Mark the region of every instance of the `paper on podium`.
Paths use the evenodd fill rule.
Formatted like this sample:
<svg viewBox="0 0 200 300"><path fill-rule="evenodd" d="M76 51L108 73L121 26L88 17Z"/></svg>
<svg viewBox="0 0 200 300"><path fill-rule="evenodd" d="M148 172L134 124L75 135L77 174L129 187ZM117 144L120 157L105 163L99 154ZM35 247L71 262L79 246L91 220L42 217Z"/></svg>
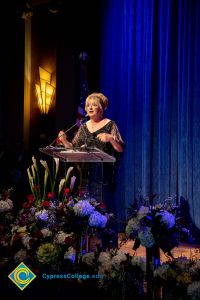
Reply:
<svg viewBox="0 0 200 300"><path fill-rule="evenodd" d="M114 157L97 148L82 147L66 149L62 147L57 147L50 146L42 148L39 149L41 152L51 156L59 158L61 161L66 162L115 162L116 160Z"/></svg>

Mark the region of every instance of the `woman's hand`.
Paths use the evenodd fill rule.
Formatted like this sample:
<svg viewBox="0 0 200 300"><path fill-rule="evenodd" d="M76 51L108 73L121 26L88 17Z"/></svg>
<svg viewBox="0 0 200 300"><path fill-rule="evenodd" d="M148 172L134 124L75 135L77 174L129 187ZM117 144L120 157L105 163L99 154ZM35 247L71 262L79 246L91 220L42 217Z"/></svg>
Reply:
<svg viewBox="0 0 200 300"><path fill-rule="evenodd" d="M62 131L59 131L57 140L58 142L62 142L64 144L66 141L67 143L67 137L64 131L60 130Z"/></svg>
<svg viewBox="0 0 200 300"><path fill-rule="evenodd" d="M103 133L101 133L97 135L97 138L102 142L110 142L115 150L118 152L123 152L123 148L121 143L117 140L116 140L115 136L111 135L113 134Z"/></svg>
<svg viewBox="0 0 200 300"><path fill-rule="evenodd" d="M106 142L104 143L108 142L111 142L113 140L113 136L111 134L105 133L101 133L97 135L97 138L102 142Z"/></svg>
<svg viewBox="0 0 200 300"><path fill-rule="evenodd" d="M65 145L64 146L66 149L74 147L73 146L67 139L67 137L64 131L61 130L58 135L57 142L59 144Z"/></svg>

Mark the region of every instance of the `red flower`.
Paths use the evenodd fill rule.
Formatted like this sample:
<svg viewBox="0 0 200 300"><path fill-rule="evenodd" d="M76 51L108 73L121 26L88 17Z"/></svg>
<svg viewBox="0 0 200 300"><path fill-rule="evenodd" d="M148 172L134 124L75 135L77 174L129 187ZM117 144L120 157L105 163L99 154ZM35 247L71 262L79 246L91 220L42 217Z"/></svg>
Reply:
<svg viewBox="0 0 200 300"><path fill-rule="evenodd" d="M26 201L23 205L23 208L30 208L31 204L27 202Z"/></svg>
<svg viewBox="0 0 200 300"><path fill-rule="evenodd" d="M106 205L102 202L100 202L98 206L99 208L104 210L105 208L106 210Z"/></svg>
<svg viewBox="0 0 200 300"><path fill-rule="evenodd" d="M43 235L41 231L39 230L35 232L33 236L35 237L33 238L43 238ZM33 242L32 239L29 241Z"/></svg>
<svg viewBox="0 0 200 300"><path fill-rule="evenodd" d="M67 236L65 239L65 244L70 245L72 244L73 238L72 236Z"/></svg>
<svg viewBox="0 0 200 300"><path fill-rule="evenodd" d="M47 196L47 197L51 199L54 198L54 193L53 192L49 192Z"/></svg>
<svg viewBox="0 0 200 300"><path fill-rule="evenodd" d="M64 195L66 196L70 193L70 189L69 188L65 188L63 191Z"/></svg>
<svg viewBox="0 0 200 300"><path fill-rule="evenodd" d="M17 242L21 240L21 236L20 233L16 233L13 237L13 242Z"/></svg>
<svg viewBox="0 0 200 300"><path fill-rule="evenodd" d="M35 199L33 195L31 194L32 195L27 195L27 199L30 204L34 204L33 203Z"/></svg>
<svg viewBox="0 0 200 300"><path fill-rule="evenodd" d="M50 206L50 202L48 201L43 201L42 203L42 207L43 205L46 209L47 208Z"/></svg>
<svg viewBox="0 0 200 300"><path fill-rule="evenodd" d="M84 189L80 189L79 193L79 197L83 197L86 193L86 190Z"/></svg>

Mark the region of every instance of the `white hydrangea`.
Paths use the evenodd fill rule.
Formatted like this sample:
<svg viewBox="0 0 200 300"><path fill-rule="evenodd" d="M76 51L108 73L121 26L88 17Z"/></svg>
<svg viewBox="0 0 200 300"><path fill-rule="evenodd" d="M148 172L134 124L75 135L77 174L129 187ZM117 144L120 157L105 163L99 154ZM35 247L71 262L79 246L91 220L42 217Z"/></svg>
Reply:
<svg viewBox="0 0 200 300"><path fill-rule="evenodd" d="M111 257L110 253L106 252L101 252L98 259L100 264L99 267L98 273L100 274L104 274L106 272L111 270L112 266Z"/></svg>
<svg viewBox="0 0 200 300"><path fill-rule="evenodd" d="M110 262L111 261L111 257L110 253L106 252L101 252L98 259L100 264L106 264Z"/></svg>
<svg viewBox="0 0 200 300"><path fill-rule="evenodd" d="M143 272L147 271L146 270L146 257L138 256L133 256L131 259L131 263L132 265L136 265L140 267Z"/></svg>
<svg viewBox="0 0 200 300"><path fill-rule="evenodd" d="M141 245L147 248L151 248L155 243L155 241L152 233L151 232L151 228L149 227L145 227L143 230L139 231L138 238L140 239Z"/></svg>
<svg viewBox="0 0 200 300"><path fill-rule="evenodd" d="M116 255L112 258L112 265L116 266L122 264L120 263L127 260L127 257L125 253L120 250L118 250Z"/></svg>
<svg viewBox="0 0 200 300"><path fill-rule="evenodd" d="M139 230L140 226L139 220L137 218L133 218L129 220L126 226L125 231L127 236L128 236L132 233Z"/></svg>
<svg viewBox="0 0 200 300"><path fill-rule="evenodd" d="M55 235L54 239L54 243L59 244L65 244L65 240L67 237L71 237L72 235L73 234L68 234L62 231L60 231Z"/></svg>
<svg viewBox="0 0 200 300"><path fill-rule="evenodd" d="M189 296L191 300L196 300L200 299L200 281L196 281L192 282L192 283L188 285L187 289L187 293Z"/></svg>
<svg viewBox="0 0 200 300"><path fill-rule="evenodd" d="M47 228L43 228L42 227L41 232L44 238L47 237L53 236L52 235L52 231L51 231Z"/></svg>
<svg viewBox="0 0 200 300"><path fill-rule="evenodd" d="M90 215L94 210L95 208L90 204L88 200L80 200L79 202L74 205L73 209L74 209L75 214L82 217Z"/></svg>
<svg viewBox="0 0 200 300"><path fill-rule="evenodd" d="M89 252L91 253L87 253L82 256L82 261L87 264L87 265L92 266L94 265L95 253L93 252Z"/></svg>
<svg viewBox="0 0 200 300"><path fill-rule="evenodd" d="M141 206L138 212L138 218L139 220L143 218L145 216L146 216L149 211L149 207Z"/></svg>
<svg viewBox="0 0 200 300"><path fill-rule="evenodd" d="M7 198L5 201L9 204L11 210L13 207L13 201L11 199Z"/></svg>
<svg viewBox="0 0 200 300"><path fill-rule="evenodd" d="M158 268L154 270L154 275L155 277L159 277L163 279L163 280L167 280L169 276L169 273L171 278L173 273L169 271L171 271L171 270L170 266L168 264L162 263L164 264L161 264Z"/></svg>
<svg viewBox="0 0 200 300"><path fill-rule="evenodd" d="M5 200L0 200L0 212L4 212L8 211L13 208L13 205L11 200L9 199Z"/></svg>
<svg viewBox="0 0 200 300"><path fill-rule="evenodd" d="M191 267L190 268L190 272L192 276L196 276L195 275L200 273L200 260L198 259L196 259L193 263Z"/></svg>

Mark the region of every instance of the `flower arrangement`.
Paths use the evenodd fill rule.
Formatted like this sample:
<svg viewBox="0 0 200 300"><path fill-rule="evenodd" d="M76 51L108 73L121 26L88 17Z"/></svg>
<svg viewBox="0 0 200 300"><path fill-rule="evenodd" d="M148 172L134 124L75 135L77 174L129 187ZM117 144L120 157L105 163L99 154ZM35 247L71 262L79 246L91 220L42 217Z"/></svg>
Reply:
<svg viewBox="0 0 200 300"><path fill-rule="evenodd" d="M85 254L82 258L82 265L85 270L86 268L88 272L94 272L99 275L98 286L99 291L102 293L102 297L108 299L130 299L135 296L138 299L143 299L144 295L144 291L143 282L145 271L145 259L141 257L134 256L132 257L128 254L126 254L121 251L117 249L108 249L105 251L97 251Z"/></svg>
<svg viewBox="0 0 200 300"><path fill-rule="evenodd" d="M164 263L157 268L154 272L154 286L157 287L157 286L162 287L163 291L163 299L172 299L173 295L176 295L177 299L200 299L200 260L197 258L193 258L179 257Z"/></svg>
<svg viewBox="0 0 200 300"><path fill-rule="evenodd" d="M0 197L0 268L8 262L15 265L23 261L29 266L33 272L48 271L66 271L95 274L99 275L98 281L91 282L91 286L96 286L104 299L145 299L144 281L147 282L147 257L143 257L131 256L110 245L110 233L109 222L111 222L112 214L108 214L103 203L98 203L85 192L81 193L75 188L76 178L73 173L73 167L69 167L63 178L59 179L59 160L54 159L56 171L52 174L46 161L41 160L39 165L34 157L32 157L33 164L27 170L31 193L20 211L14 215L13 210L13 203L11 199L11 190L4 191ZM156 266L151 274L151 284L154 294L156 290L163 288L163 299L173 299L173 293L179 295L179 299L199 299L200 289L200 258L180 258L174 259L171 250L178 245L180 231L188 232L181 226L178 214L179 207L175 204L175 197L169 197L161 204L155 202L156 195L144 196L140 194L129 210L129 216L126 227L127 238L134 240L133 250L137 250L141 244L154 255L158 248L168 255L169 261ZM89 241L94 235L104 237L108 235L108 243L104 246L98 246L95 250L91 249ZM171 294L167 291L170 285ZM40 176L43 170L43 177Z"/></svg>
<svg viewBox="0 0 200 300"><path fill-rule="evenodd" d="M170 197L166 199L162 204L152 203L156 195L144 196L140 193L139 197L131 207L129 210L129 218L125 229L127 237L134 240L134 244L133 249L136 250L141 245L148 249L151 249L159 247L163 252L172 257L171 250L179 244L179 237L180 231L184 230L186 231L188 230L179 225L179 219L177 214L179 207L175 203L175 197Z"/></svg>
<svg viewBox="0 0 200 300"><path fill-rule="evenodd" d="M39 265L56 265L59 261L61 266L63 260L67 257L69 252L75 254L76 263L79 261L83 253L89 251L89 237L94 234L98 235L104 230L106 230L111 216L106 212L105 208L101 203L97 203L95 199L90 197L87 193L80 195L75 191L74 187L76 178L72 175L73 167L69 167L64 178L62 178L58 181L59 160L55 159L55 173L52 177L50 170L46 161L42 160L40 162L44 169L44 177L43 181L41 180L40 171L35 158L32 157L33 165L27 169L30 186L32 194L27 196L27 201L23 204L23 208L19 211L15 220L12 225L12 231L10 244L14 250L14 260L34 261Z"/></svg>
<svg viewBox="0 0 200 300"><path fill-rule="evenodd" d="M5 212L11 211L13 207L13 201L9 198L11 193L12 193L12 189L7 189L9 190L3 190L3 191L2 195L0 195L0 213Z"/></svg>
<svg viewBox="0 0 200 300"><path fill-rule="evenodd" d="M4 190L2 191L2 195L0 195L0 256L7 252L9 247L9 243L11 236L11 225L14 219L14 213L12 209L13 209L13 202L10 198L13 191L12 189L7 189L9 190Z"/></svg>

